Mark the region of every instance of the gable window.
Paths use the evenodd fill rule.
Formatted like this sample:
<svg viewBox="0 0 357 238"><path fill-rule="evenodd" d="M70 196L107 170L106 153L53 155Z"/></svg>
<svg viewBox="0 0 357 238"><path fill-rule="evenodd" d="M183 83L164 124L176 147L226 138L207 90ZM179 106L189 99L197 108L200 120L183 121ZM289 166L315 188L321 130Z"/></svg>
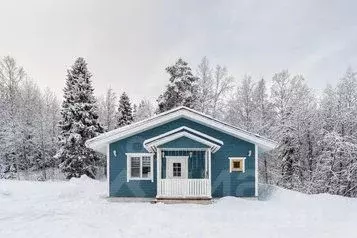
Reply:
<svg viewBox="0 0 357 238"><path fill-rule="evenodd" d="M245 172L245 157L231 157L229 158L230 168L230 173L233 172Z"/></svg>
<svg viewBox="0 0 357 238"><path fill-rule="evenodd" d="M131 180L151 180L153 183L153 154L151 153L127 153L127 183Z"/></svg>

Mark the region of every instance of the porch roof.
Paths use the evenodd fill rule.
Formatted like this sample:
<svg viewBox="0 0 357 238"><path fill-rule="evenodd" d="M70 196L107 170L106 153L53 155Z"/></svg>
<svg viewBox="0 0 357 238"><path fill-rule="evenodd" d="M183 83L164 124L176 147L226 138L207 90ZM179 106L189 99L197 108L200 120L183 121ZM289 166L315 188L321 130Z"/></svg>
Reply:
<svg viewBox="0 0 357 238"><path fill-rule="evenodd" d="M186 137L209 147L213 153L219 150L222 145L223 145L223 141L217 139L208 135L185 126L178 128L162 134L161 135L150 138L144 141L143 145L145 149L151 152L152 152L156 151L158 146L168 143L168 142L176 140L183 137Z"/></svg>

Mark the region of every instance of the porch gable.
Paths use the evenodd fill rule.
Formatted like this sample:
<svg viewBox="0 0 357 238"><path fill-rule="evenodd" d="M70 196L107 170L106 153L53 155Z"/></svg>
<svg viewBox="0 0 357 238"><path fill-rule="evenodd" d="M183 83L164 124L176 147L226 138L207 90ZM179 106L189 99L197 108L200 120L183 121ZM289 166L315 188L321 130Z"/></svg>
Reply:
<svg viewBox="0 0 357 238"><path fill-rule="evenodd" d="M186 148L209 148L209 146L205 144L199 142L184 136L182 137L181 137L172 141L168 142L158 146L158 148L181 148L179 149Z"/></svg>

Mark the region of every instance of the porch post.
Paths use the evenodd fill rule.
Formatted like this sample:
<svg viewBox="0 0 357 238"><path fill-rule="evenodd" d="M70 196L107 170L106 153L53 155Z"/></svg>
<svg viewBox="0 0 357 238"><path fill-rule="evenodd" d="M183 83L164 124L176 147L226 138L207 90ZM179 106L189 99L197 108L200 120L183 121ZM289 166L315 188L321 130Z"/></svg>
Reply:
<svg viewBox="0 0 357 238"><path fill-rule="evenodd" d="M207 148L205 151L205 177L203 178L207 179L208 177L208 168L207 167L208 165L207 161L208 163L208 154L209 152Z"/></svg>
<svg viewBox="0 0 357 238"><path fill-rule="evenodd" d="M161 194L161 161L162 163L161 158L161 149L159 148L157 148L157 159L156 157L157 161L157 196L160 196Z"/></svg>
<svg viewBox="0 0 357 238"><path fill-rule="evenodd" d="M258 177L259 175L258 170L259 172L258 167L259 169L258 164L258 159L259 159L258 155L259 151L258 152L258 147L255 143L255 152L254 150L255 156L255 195L257 198L259 194L258 193L259 189L258 191L259 184L258 183Z"/></svg>
<svg viewBox="0 0 357 238"><path fill-rule="evenodd" d="M208 194L211 198L212 194L211 187L212 186L211 171L211 150L209 147L208 152L208 160L209 168L208 166L209 172L209 178L208 183L209 181L208 188L209 194Z"/></svg>
<svg viewBox="0 0 357 238"><path fill-rule="evenodd" d="M211 181L211 149L208 149L208 161L209 167L208 165L209 173L209 178Z"/></svg>

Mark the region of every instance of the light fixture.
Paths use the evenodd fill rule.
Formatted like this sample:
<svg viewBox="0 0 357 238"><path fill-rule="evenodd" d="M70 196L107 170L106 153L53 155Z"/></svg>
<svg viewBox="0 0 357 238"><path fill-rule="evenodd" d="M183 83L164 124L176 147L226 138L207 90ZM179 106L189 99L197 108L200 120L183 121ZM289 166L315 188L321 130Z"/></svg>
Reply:
<svg viewBox="0 0 357 238"><path fill-rule="evenodd" d="M253 155L252 154L252 151L250 149L248 155L249 156Z"/></svg>
<svg viewBox="0 0 357 238"><path fill-rule="evenodd" d="M189 157L192 157L193 156L193 152L191 150L189 153Z"/></svg>
<svg viewBox="0 0 357 238"><path fill-rule="evenodd" d="M113 154L115 158L117 155L116 150L113 150Z"/></svg>
<svg viewBox="0 0 357 238"><path fill-rule="evenodd" d="M162 158L166 157L165 156L165 152L163 150L162 152Z"/></svg>

